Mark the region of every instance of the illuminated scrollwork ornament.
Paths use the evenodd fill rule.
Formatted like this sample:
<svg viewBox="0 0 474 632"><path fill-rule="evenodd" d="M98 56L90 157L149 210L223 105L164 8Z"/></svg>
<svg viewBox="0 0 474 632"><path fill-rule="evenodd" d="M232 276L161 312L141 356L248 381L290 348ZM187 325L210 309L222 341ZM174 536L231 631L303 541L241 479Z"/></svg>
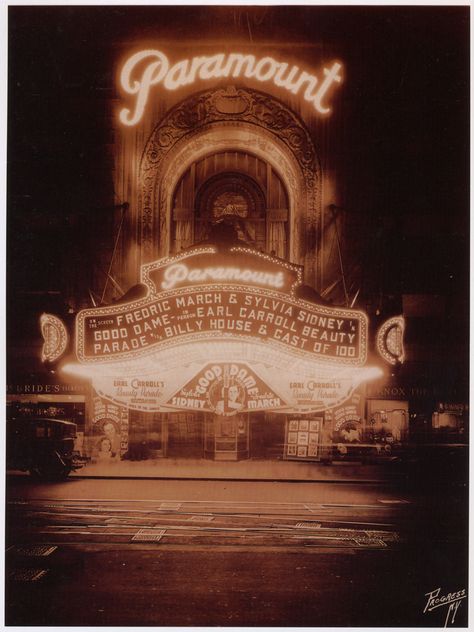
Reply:
<svg viewBox="0 0 474 632"><path fill-rule="evenodd" d="M376 342L377 349L382 358L390 364L394 365L403 363L405 358L405 354L403 342L405 326L405 321L402 315L393 317L384 322L377 333Z"/></svg>
<svg viewBox="0 0 474 632"><path fill-rule="evenodd" d="M40 318L40 325L44 341L41 358L43 362L47 361L52 362L56 360L62 356L66 349L68 341L68 336L66 327L62 321L56 316L49 314L42 314Z"/></svg>

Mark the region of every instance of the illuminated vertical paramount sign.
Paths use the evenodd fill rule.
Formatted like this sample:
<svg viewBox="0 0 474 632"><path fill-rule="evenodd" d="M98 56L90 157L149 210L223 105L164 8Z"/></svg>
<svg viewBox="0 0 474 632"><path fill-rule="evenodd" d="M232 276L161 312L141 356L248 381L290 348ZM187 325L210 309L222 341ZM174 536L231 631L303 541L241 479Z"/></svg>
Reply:
<svg viewBox="0 0 474 632"><path fill-rule="evenodd" d="M166 89L172 91L191 84L197 80L207 80L229 78L243 78L252 79L262 82L271 82L295 95L302 93L304 99L312 104L319 114L328 114L331 110L328 104L331 89L342 81L342 64L335 61L328 67L323 67L320 77L303 71L297 66L278 61L268 56L258 59L254 55L235 53L196 57L179 61L171 65L165 53L154 49L146 49L133 54L123 65L120 75L120 85L124 92L135 97L132 107L120 110L120 119L123 124L129 126L136 125L143 116L151 89L160 84Z"/></svg>

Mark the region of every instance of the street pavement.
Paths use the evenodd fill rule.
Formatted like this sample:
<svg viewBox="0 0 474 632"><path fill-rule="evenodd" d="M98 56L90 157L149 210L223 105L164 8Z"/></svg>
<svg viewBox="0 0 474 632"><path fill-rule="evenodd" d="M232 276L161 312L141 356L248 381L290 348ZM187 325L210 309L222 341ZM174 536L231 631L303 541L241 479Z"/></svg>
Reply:
<svg viewBox="0 0 474 632"><path fill-rule="evenodd" d="M85 626L295 626L320 627L352 626L443 627L449 614L448 625L467 625L467 602L461 600L453 622L447 606L424 612L428 593L440 587L442 594L467 588L466 523L466 491L462 485L439 487L435 493L393 484L265 482L231 481L69 479L60 483L37 483L24 476L7 478L6 624L11 625Z"/></svg>

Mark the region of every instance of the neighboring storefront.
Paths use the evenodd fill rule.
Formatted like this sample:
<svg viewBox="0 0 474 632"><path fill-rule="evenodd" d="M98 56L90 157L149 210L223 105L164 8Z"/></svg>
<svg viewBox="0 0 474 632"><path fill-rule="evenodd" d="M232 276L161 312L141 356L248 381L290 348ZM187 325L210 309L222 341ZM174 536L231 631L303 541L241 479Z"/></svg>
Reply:
<svg viewBox="0 0 474 632"><path fill-rule="evenodd" d="M468 407L465 403L451 401L453 402L438 402L432 416L431 422L433 430L438 439L468 444Z"/></svg>
<svg viewBox="0 0 474 632"><path fill-rule="evenodd" d="M468 406L466 401L459 401L460 397L465 398L464 389L458 385L452 392L444 385L438 387L434 381L421 380L418 375L389 376L382 380L375 380L366 386L367 408L367 419L377 437L387 437L393 445L396 441L414 444L441 442L467 443L468 423ZM445 397L445 401L440 401L441 396Z"/></svg>
<svg viewBox="0 0 474 632"><path fill-rule="evenodd" d="M90 391L88 385L78 383L74 384L61 382L52 382L44 379L37 383L30 383L20 382L7 385L6 406L6 420L18 418L55 418L74 422L77 426L77 438L75 448L82 453L86 453L85 439L87 428L86 404Z"/></svg>

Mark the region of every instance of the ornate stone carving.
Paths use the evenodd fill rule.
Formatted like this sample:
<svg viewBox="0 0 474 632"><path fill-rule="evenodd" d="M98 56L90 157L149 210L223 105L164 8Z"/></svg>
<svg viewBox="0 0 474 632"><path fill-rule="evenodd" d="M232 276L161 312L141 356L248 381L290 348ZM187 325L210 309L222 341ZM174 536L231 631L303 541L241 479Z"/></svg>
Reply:
<svg viewBox="0 0 474 632"><path fill-rule="evenodd" d="M142 172L147 172L162 161L167 151L177 140L190 131L216 120L244 120L263 127L272 132L285 142L303 168L308 181L313 180L319 173L315 149L308 132L296 115L280 102L266 94L255 91L230 89L220 89L194 95L171 110L165 118L154 130L148 143L142 164ZM239 98L239 104L247 107L236 107L234 111L222 111L222 101Z"/></svg>

